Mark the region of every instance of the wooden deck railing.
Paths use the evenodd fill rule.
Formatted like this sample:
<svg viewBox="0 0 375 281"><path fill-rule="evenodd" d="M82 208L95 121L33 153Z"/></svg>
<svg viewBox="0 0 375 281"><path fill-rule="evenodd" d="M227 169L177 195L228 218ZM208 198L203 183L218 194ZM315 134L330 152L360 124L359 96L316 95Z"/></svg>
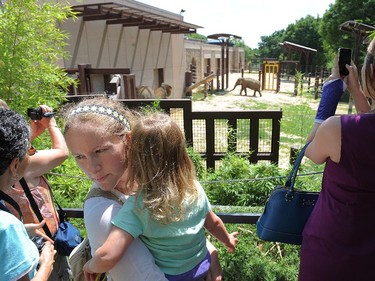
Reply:
<svg viewBox="0 0 375 281"><path fill-rule="evenodd" d="M192 111L192 101L189 99L164 99L158 100L142 99L122 99L118 101L122 101L127 107L135 109L156 104L162 109L169 113L172 117L180 126L184 130L187 141L193 148L193 150L201 154L206 161L207 168L215 169L216 163L222 159L228 153L234 153L248 158L251 163L256 163L259 161L270 161L271 163L278 164L279 157L280 123L282 116L282 110L252 110L230 111ZM74 102L88 96L68 96L69 101Z"/></svg>
<svg viewBox="0 0 375 281"><path fill-rule="evenodd" d="M260 215L259 213L235 213L217 212L216 214L222 219L224 223L241 224L255 224L257 221ZM83 218L83 209L77 208L66 208L64 210L69 218Z"/></svg>

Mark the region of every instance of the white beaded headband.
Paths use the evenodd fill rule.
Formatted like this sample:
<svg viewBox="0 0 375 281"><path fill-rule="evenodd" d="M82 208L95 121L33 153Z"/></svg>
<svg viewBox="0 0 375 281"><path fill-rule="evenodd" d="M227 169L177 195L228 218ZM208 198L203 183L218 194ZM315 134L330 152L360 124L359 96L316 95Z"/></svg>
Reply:
<svg viewBox="0 0 375 281"><path fill-rule="evenodd" d="M84 105L78 107L71 111L72 112L69 114L69 118L70 116L74 116L85 113L94 113L106 115L115 119L123 124L127 130L131 130L130 123L126 117L114 109L109 107L104 106L90 105Z"/></svg>

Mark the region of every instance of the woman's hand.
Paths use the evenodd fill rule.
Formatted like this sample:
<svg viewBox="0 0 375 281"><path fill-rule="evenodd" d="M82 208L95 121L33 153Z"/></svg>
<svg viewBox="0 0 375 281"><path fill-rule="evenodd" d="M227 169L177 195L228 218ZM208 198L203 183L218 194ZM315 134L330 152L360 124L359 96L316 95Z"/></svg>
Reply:
<svg viewBox="0 0 375 281"><path fill-rule="evenodd" d="M31 141L41 134L50 126L56 126L56 121L54 117L52 116L50 117L44 117L40 120L32 120L30 124L32 134L31 139ZM39 106L42 110L43 114L49 112L53 112L52 108L46 105L41 105Z"/></svg>
<svg viewBox="0 0 375 281"><path fill-rule="evenodd" d="M333 67L331 75L328 77L327 81L332 80L339 79L339 78L343 79L344 77L340 75L338 59L338 58L337 54L334 59L334 67Z"/></svg>
<svg viewBox="0 0 375 281"><path fill-rule="evenodd" d="M43 277L41 276L46 277L48 278L52 272L53 268L54 260L55 262L54 257L56 253L56 250L55 250L53 245L48 241L46 241L42 249L39 259L39 268L37 273L32 280L46 280L45 278L41 278L41 279L37 278L38 276Z"/></svg>
<svg viewBox="0 0 375 281"><path fill-rule="evenodd" d="M38 229L41 229L45 223L45 220L44 220L38 224L31 223L29 224L24 224L25 227L29 236L31 237L35 236L39 236L43 237L46 241L48 241L53 244L54 241L43 232Z"/></svg>
<svg viewBox="0 0 375 281"><path fill-rule="evenodd" d="M40 255L40 264L49 263L52 265L54 262L54 257L56 253L56 249L55 251L54 246L51 242L47 241L46 241L42 249L42 251Z"/></svg>
<svg viewBox="0 0 375 281"><path fill-rule="evenodd" d="M360 84L358 76L358 71L356 66L352 60L352 62L350 66L347 66L348 72L349 70L349 74L347 77L347 81L348 89L350 92L350 93L358 91L360 88Z"/></svg>
<svg viewBox="0 0 375 281"><path fill-rule="evenodd" d="M98 273L96 273L91 270L90 271L90 266L91 258L90 260L86 262L83 268L85 279L87 281L95 281L96 279L96 275L97 277Z"/></svg>
<svg viewBox="0 0 375 281"><path fill-rule="evenodd" d="M366 97L370 97L367 91L366 85L363 85L363 91L359 80L358 74L358 70L356 66L352 60L351 66L347 66L348 72L349 70L349 74L347 77L347 81L348 89L350 93L354 100L355 108L356 106L357 113L366 113L370 111L371 107ZM362 78L364 78L365 74L366 73L363 73Z"/></svg>

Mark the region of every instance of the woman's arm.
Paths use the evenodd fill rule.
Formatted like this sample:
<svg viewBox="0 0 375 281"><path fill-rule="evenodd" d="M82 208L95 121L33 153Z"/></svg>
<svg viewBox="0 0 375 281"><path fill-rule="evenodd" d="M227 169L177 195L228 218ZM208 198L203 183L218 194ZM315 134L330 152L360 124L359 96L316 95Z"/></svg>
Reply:
<svg viewBox="0 0 375 281"><path fill-rule="evenodd" d="M42 133L47 129L51 138L52 145L51 149L42 150L38 150L36 154L30 157L30 161L26 171L25 172L25 178L28 183L53 169L58 166L66 160L69 154L64 137L60 130L57 126L55 118L53 117L44 117L40 120L31 121L32 139L38 136ZM51 108L41 104L42 112L52 112Z"/></svg>
<svg viewBox="0 0 375 281"><path fill-rule="evenodd" d="M370 105L368 101L365 96L360 84L358 77L358 71L356 66L353 61L351 65L352 66L347 66L348 72L349 70L349 74L347 78L348 89L351 94L353 98L357 113L365 113L370 111L371 109Z"/></svg>
<svg viewBox="0 0 375 281"><path fill-rule="evenodd" d="M305 152L305 155L316 164L321 164L325 162L329 156L333 162L337 163L340 161L341 151L341 122L340 117L334 116L329 118L319 126L314 137L311 142L308 146Z"/></svg>
<svg viewBox="0 0 375 281"><path fill-rule="evenodd" d="M40 256L39 268L36 274L32 280L33 281L47 281L49 278L53 269L54 257L56 253L55 249L54 251L54 246L48 241L46 241Z"/></svg>
<svg viewBox="0 0 375 281"><path fill-rule="evenodd" d="M166 281L164 273L157 267L151 254L144 244L137 238L132 243L116 266L109 271L110 276L115 280L130 281L138 280L147 281ZM111 222L112 218L118 213L121 208L121 205L109 199L101 197L94 197L85 201L84 208L84 220L87 233L90 243L92 251L92 254L104 243L110 232L112 227ZM138 266L142 263L142 267Z"/></svg>
<svg viewBox="0 0 375 281"><path fill-rule="evenodd" d="M41 253L39 263L39 268L37 272L33 278L32 277L31 281L47 281L52 272L54 261L54 256L56 252L53 245L48 241L47 241L44 246ZM30 281L29 274L25 274L24 276L17 280L20 281Z"/></svg>

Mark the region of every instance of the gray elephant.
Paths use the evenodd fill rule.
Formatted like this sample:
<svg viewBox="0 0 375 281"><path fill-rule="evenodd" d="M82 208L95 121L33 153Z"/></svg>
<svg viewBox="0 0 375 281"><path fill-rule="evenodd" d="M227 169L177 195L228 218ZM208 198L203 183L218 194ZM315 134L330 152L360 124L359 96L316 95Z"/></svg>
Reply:
<svg viewBox="0 0 375 281"><path fill-rule="evenodd" d="M254 92L253 96L256 96L256 92L259 92L260 97L262 96L260 87L260 83L258 80L251 78L244 78L240 77L242 78L238 78L232 91L239 85L241 85L241 89L240 94L241 95L243 90L245 91L245 95L247 95L247 91L246 89L248 88L252 90L254 90Z"/></svg>
<svg viewBox="0 0 375 281"><path fill-rule="evenodd" d="M154 94L152 92L148 86L142 85L138 86L136 89L137 93L137 97L140 99L167 99L172 93L172 86L168 84L164 83L162 83L160 87L154 90Z"/></svg>
<svg viewBox="0 0 375 281"><path fill-rule="evenodd" d="M172 86L168 84L162 82L161 87L160 87L154 90L154 94L156 99L165 99L169 97L172 93Z"/></svg>

